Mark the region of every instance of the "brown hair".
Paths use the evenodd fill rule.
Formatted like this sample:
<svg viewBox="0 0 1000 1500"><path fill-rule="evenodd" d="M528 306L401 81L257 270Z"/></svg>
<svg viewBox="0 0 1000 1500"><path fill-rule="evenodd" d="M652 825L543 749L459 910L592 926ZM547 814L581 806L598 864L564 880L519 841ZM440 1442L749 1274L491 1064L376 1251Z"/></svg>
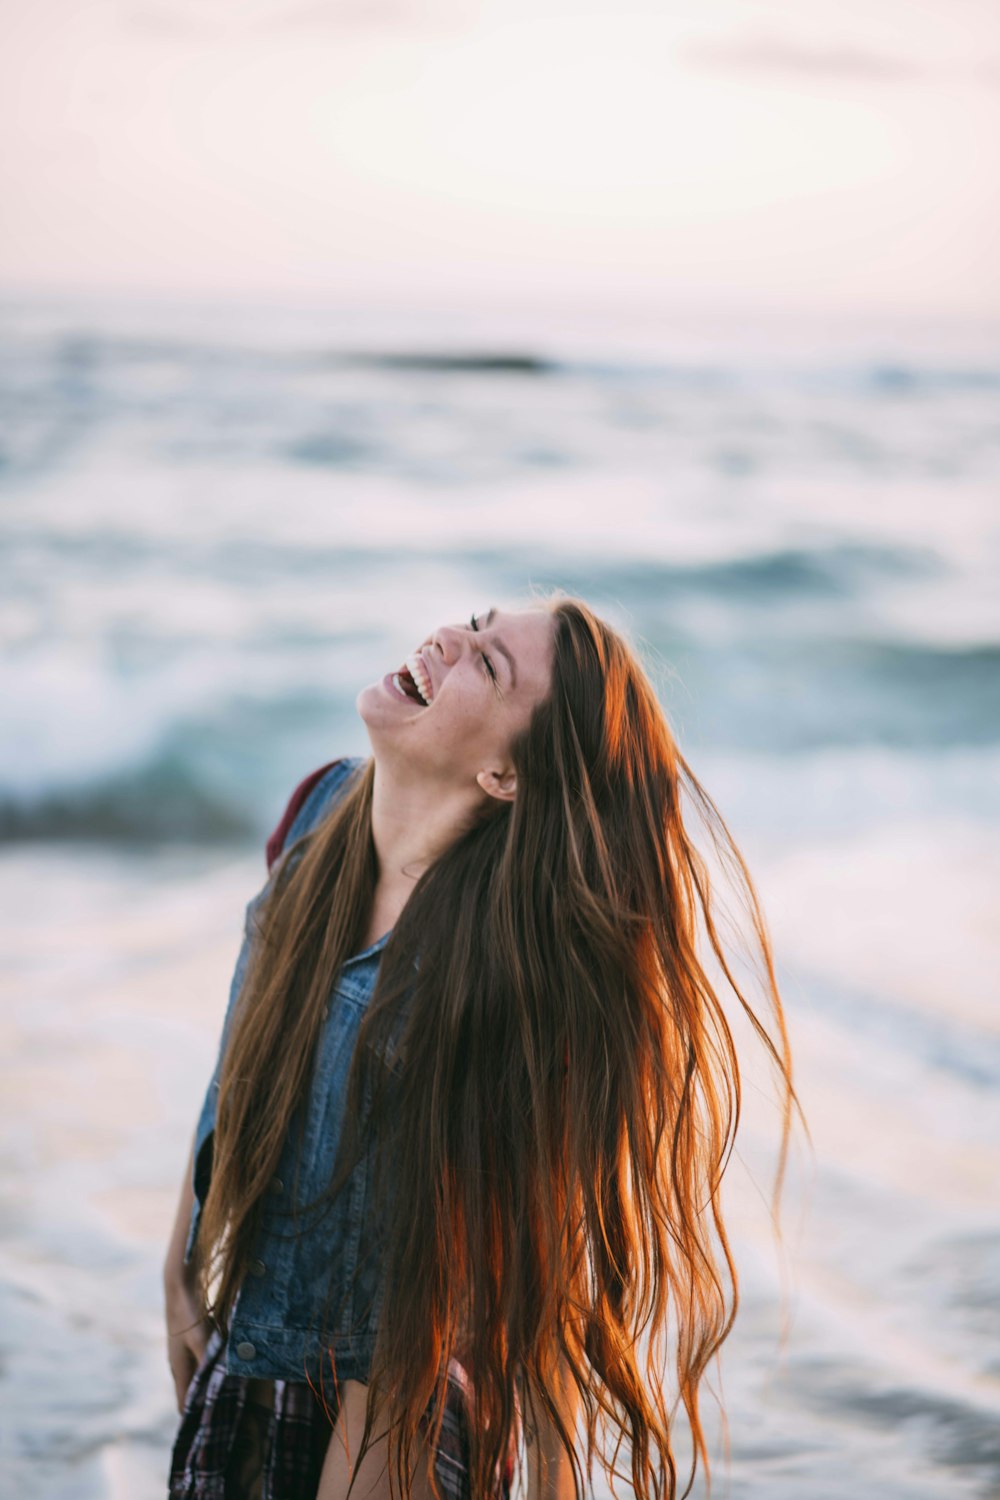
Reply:
<svg viewBox="0 0 1000 1500"><path fill-rule="evenodd" d="M631 1449L630 1482L640 1500L675 1500L677 1482L668 1394L668 1327L677 1385L693 1438L688 1494L699 1462L710 1463L698 1406L701 1377L730 1330L738 1303L737 1276L720 1209L719 1190L741 1114L741 1067L721 996L735 995L776 1069L783 1104L774 1204L780 1196L795 1097L789 1047L766 927L749 873L718 811L681 756L653 688L629 644L578 599L559 596L537 603L554 617L552 688L510 750L518 789L512 804L484 798L482 814L419 879L388 941L352 1060L342 1149L332 1193L368 1144L375 1144L384 1238L385 1293L370 1380L363 1454L380 1410L388 1417L394 1480L406 1497L420 1419L434 1396L443 1397L449 1357L460 1357L472 1383L470 1477L475 1496L488 1495L519 1405L531 1425L546 1413L570 1456L578 1496L586 1479L557 1394L566 1373L579 1394L589 1476L595 1457L612 1476L622 1441ZM213 1313L223 1327L250 1260L263 1198L308 1076L331 987L365 933L377 876L371 833L372 761L368 761L343 800L279 865L222 1071L212 1182L201 1221L204 1295L217 1274ZM708 870L681 817L684 797L706 825L748 918L774 1036L753 1011L723 945ZM705 942L722 978L712 981L699 952ZM610 1460L598 1430L617 1435Z"/></svg>

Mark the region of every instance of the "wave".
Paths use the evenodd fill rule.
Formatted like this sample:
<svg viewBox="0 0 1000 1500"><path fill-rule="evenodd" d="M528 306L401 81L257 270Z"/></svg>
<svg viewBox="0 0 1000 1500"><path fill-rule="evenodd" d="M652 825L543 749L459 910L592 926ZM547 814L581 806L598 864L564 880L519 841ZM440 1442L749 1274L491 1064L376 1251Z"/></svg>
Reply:
<svg viewBox="0 0 1000 1500"><path fill-rule="evenodd" d="M978 817L991 816L995 754L1000 738L993 693L1000 665L1000 645L950 649L885 640L810 640L784 628L780 613L769 632L755 631L725 648L649 628L639 648L676 735L695 764L721 755L743 769L727 773L736 802L753 783L771 821L777 817L817 824L831 795L845 795L855 771L870 814L922 805L926 796ZM0 842L90 840L116 844L204 843L236 846L266 835L282 809L281 797L319 762L352 750L361 728L351 710L358 682L347 661L321 682L311 673L312 651L298 665L292 648L284 671L249 705L230 679L238 664L221 654L213 682L176 663L170 674L150 680L143 703L111 677L82 683L78 716L82 733L69 743L63 730L66 703L46 690L25 710L24 732L7 740L0 769ZM847 759L839 782L830 769L833 758L870 753L881 757L873 767Z"/></svg>
<svg viewBox="0 0 1000 1500"><path fill-rule="evenodd" d="M899 395L954 391L990 391L1000 389L1000 365L888 360L856 361L827 357L818 360L805 355L771 362L734 353L722 361L689 355L677 357L627 354L584 356L557 349L463 347L458 340L452 346L353 349L323 342L268 345L239 340L197 340L158 335L130 336L80 330L61 334L33 347L34 360L50 367L53 376L85 377L100 367L156 365L225 366L278 370L359 366L418 375L461 374L469 376L503 374L532 378L587 377L598 382L637 379L709 390L738 383L854 387L861 393Z"/></svg>
<svg viewBox="0 0 1000 1500"><path fill-rule="evenodd" d="M561 367L557 362L536 354L521 352L464 353L452 351L356 353L342 355L343 362L425 373L449 373L482 374L505 373L534 376L551 374Z"/></svg>
<svg viewBox="0 0 1000 1500"><path fill-rule="evenodd" d="M949 1075L964 1084L993 1095L1000 1084L1000 1035L959 1018L953 1011L939 1016L912 1008L879 992L831 983L818 973L810 973L805 983L801 974L797 979L798 1002L833 1020L839 1028L849 1031L856 1042L862 1039L876 1052L885 1046L904 1051L923 1068Z"/></svg>
<svg viewBox="0 0 1000 1500"><path fill-rule="evenodd" d="M442 482L481 472L484 462L499 473L577 464L605 445L610 459L625 432L641 442L665 439L685 458L687 431L719 434L714 455L701 454L708 467L738 476L782 465L792 453L798 463L828 463L831 447L842 459L877 473L887 461L905 470L926 463L925 446L949 465L970 465L989 442L987 398L1000 389L1000 368L995 364L890 359L851 363L815 352L793 360L763 359L739 351L707 354L679 347L650 354L597 348L586 354L557 337L548 343L538 335L505 341L394 343L372 348L340 346L320 330L314 347L302 336L269 344L258 336L205 337L166 330L128 335L83 328L31 338L0 338L0 483L8 484L61 466L98 434L102 444L143 442L155 463L172 467L198 457L217 462L256 461L344 470L370 469L425 476L430 460L421 425L431 404L452 438L432 472ZM928 435L911 448L879 429L882 412L917 403L928 416ZM478 382L502 382L511 411L500 421L481 422ZM969 441L956 448L952 407L969 408ZM679 419L677 405L708 409L714 420ZM726 441L734 421L749 438ZM538 407L543 390L551 399L545 412ZM835 405L836 426L825 419Z"/></svg>
<svg viewBox="0 0 1000 1500"><path fill-rule="evenodd" d="M982 368L938 368L887 364L873 366L861 374L873 388L898 394L919 393L924 390L1000 390L1000 369Z"/></svg>
<svg viewBox="0 0 1000 1500"><path fill-rule="evenodd" d="M331 364L367 366L389 370L404 370L418 373L513 374L546 375L563 368L563 362L529 350L464 350L460 349L358 350L303 346L278 348L235 343L174 340L164 337L124 337L93 333L64 335L53 344L49 355L54 369L85 375L99 366L136 366L165 363L196 366L234 364L251 368L263 366L281 370L293 367L328 368Z"/></svg>
<svg viewBox="0 0 1000 1500"><path fill-rule="evenodd" d="M558 552L537 541L487 547L454 535L443 550L437 528L422 548L417 534L407 538L407 553L478 566L510 576L512 583L543 568L557 571L563 584L609 594L656 591L723 599L780 604L786 598L805 596L821 599L851 597L870 586L896 580L942 578L950 571L938 552L928 548L847 542L819 547L782 547L712 559L601 557ZM162 574L165 568L178 577L237 578L266 575L275 578L349 579L380 568L397 550L396 535L387 535L383 543L346 541L335 544L318 537L302 543L285 537L236 536L193 540L183 534L146 536L96 524L86 532L69 532L37 522L28 534L10 539L11 557L20 549L99 571L107 568L153 566Z"/></svg>
<svg viewBox="0 0 1000 1500"><path fill-rule="evenodd" d="M234 845L248 842L265 831L233 795L222 795L187 768L161 761L155 761L77 786L45 789L31 796L0 792L0 842L80 841L142 846L170 843Z"/></svg>
<svg viewBox="0 0 1000 1500"><path fill-rule="evenodd" d="M995 1411L985 1402L981 1405L909 1381L901 1372L896 1382L881 1381L869 1372L860 1373L856 1367L827 1369L813 1367L809 1379L800 1381L798 1400L805 1391L826 1415L836 1412L873 1427L891 1431L920 1433L932 1463L945 1473L957 1475L966 1495L996 1496L1000 1482L1000 1441ZM951 1267L943 1265L934 1269L939 1277L946 1278ZM978 1486L974 1489L964 1486L970 1480ZM995 1285L989 1289L995 1296Z"/></svg>
<svg viewBox="0 0 1000 1500"><path fill-rule="evenodd" d="M677 592L780 604L788 596L840 597L853 595L875 581L905 578L923 578L943 574L947 569L938 554L928 549L900 545L884 546L860 543L844 543L821 548L781 547L757 553L697 562L631 561L601 563L600 588L612 593L641 589L645 581L652 590L666 588ZM570 558L560 570L566 577L574 572L574 561Z"/></svg>
<svg viewBox="0 0 1000 1500"><path fill-rule="evenodd" d="M677 706L683 717L695 720L703 744L788 756L834 748L883 747L904 752L936 753L962 747L994 747L1000 739L994 696L1000 668L1000 645L994 643L956 647L846 635L816 637L790 630L786 622L767 636L750 633L723 653L687 646L679 653L688 685Z"/></svg>

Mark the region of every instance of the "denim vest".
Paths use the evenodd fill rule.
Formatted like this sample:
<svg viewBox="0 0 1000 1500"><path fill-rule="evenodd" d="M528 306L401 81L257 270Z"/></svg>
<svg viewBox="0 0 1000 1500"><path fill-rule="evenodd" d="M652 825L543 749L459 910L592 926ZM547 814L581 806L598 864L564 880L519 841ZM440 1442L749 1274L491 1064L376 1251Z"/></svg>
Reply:
<svg viewBox="0 0 1000 1500"><path fill-rule="evenodd" d="M230 1324L226 1361L227 1373L270 1379L318 1379L326 1355L332 1355L336 1379L368 1379L382 1297L381 1266L375 1233L365 1209L370 1199L372 1168L370 1154L357 1166L344 1190L317 1226L317 1213L294 1223L292 1195L296 1173L295 1130L290 1130L271 1186L249 1276L238 1293ZM360 1023L376 982L381 954L390 934L344 963L332 991L308 1095L295 1199L300 1206L318 1197L330 1182L341 1131L346 1081ZM271 879L246 908L244 937L232 982L218 1057L197 1125L194 1149L194 1206L184 1256L190 1260L211 1175L212 1143L221 1066L232 1017L250 958L254 913L270 890ZM312 788L289 826L285 847L316 826L339 799L351 774L365 762L347 757L331 766ZM322 1335L320 1325L328 1289L331 1293L331 1322ZM325 1378L332 1373L326 1357Z"/></svg>

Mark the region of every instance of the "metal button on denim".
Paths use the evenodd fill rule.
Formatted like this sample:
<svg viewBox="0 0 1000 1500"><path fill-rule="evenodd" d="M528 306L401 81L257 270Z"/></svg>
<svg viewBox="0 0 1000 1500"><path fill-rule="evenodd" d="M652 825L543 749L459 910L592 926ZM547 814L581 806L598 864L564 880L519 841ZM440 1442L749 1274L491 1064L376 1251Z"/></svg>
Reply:
<svg viewBox="0 0 1000 1500"><path fill-rule="evenodd" d="M238 1343L235 1351L239 1359L249 1362L255 1358L256 1350L254 1344L248 1341Z"/></svg>
<svg viewBox="0 0 1000 1500"><path fill-rule="evenodd" d="M284 1184L281 1178L276 1175L271 1181L270 1186L270 1190L276 1194L284 1191Z"/></svg>
<svg viewBox="0 0 1000 1500"><path fill-rule="evenodd" d="M251 1274L257 1277L261 1277L266 1274L267 1268L262 1259L255 1259L250 1264L249 1269Z"/></svg>

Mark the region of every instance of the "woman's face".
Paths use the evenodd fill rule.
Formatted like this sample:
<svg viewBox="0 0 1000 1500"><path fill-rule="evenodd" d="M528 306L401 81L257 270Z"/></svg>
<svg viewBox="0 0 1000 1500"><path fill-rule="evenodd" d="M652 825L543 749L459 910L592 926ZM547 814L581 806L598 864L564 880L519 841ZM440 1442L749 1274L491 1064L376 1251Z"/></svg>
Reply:
<svg viewBox="0 0 1000 1500"><path fill-rule="evenodd" d="M376 759L385 757L409 772L452 784L479 781L484 790L500 796L512 795L514 786L482 779L480 773L501 778L512 769L508 750L515 736L526 727L534 709L549 693L553 658L555 619L547 610L536 608L507 611L494 608L474 614L468 622L440 626L419 643L406 661L360 692L356 706L368 729Z"/></svg>

